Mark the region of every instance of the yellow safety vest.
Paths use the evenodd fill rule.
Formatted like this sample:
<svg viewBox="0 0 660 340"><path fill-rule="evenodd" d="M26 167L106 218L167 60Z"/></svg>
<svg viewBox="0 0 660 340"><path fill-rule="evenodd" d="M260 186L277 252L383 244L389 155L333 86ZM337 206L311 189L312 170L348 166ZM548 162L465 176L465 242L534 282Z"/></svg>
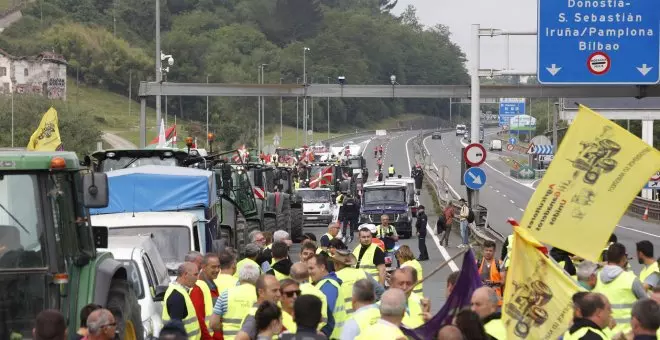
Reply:
<svg viewBox="0 0 660 340"><path fill-rule="evenodd" d="M633 283L637 278L633 273L625 271L608 284L601 281L601 274L597 275L597 282L593 290L595 292L604 294L608 299L611 304L612 310L612 316L615 320L617 324L612 330L614 334L621 332L626 333L631 330L631 312L633 304L638 300L632 291L632 287Z"/></svg>
<svg viewBox="0 0 660 340"><path fill-rule="evenodd" d="M344 196L345 195L341 194L337 196L336 200L336 204L339 206L341 206L343 202L343 198Z"/></svg>
<svg viewBox="0 0 660 340"><path fill-rule="evenodd" d="M383 340L395 340L401 338L407 338L399 328L387 323L381 322L379 319L379 321L363 330L354 340L370 340L374 339Z"/></svg>
<svg viewBox="0 0 660 340"><path fill-rule="evenodd" d="M339 339L342 331L344 322L348 317L345 310L343 301L345 300L342 294L343 292L343 282L340 287L340 284L335 280L325 278L316 283L315 287L320 290L321 287L327 282L333 285L337 290L338 294L333 311L333 316L335 324L332 332L330 338L333 339ZM352 290L352 284L351 287Z"/></svg>
<svg viewBox="0 0 660 340"><path fill-rule="evenodd" d="M656 272L660 271L658 265L657 261L654 261L651 265L647 266L646 266L640 271L639 278L642 283L644 283L645 279L650 275L655 272Z"/></svg>
<svg viewBox="0 0 660 340"><path fill-rule="evenodd" d="M300 188L300 182L298 181L294 181L294 186L296 190Z"/></svg>
<svg viewBox="0 0 660 340"><path fill-rule="evenodd" d="M163 303L162 319L164 324L171 320L167 306L167 300L175 290L183 296L186 306L187 314L183 320L181 320L188 335L188 340L196 340L201 338L200 329L194 306L191 300L188 292L184 287L177 283L171 283L165 293L162 305Z"/></svg>
<svg viewBox="0 0 660 340"><path fill-rule="evenodd" d="M206 282L202 280L196 280L196 284L201 290L203 294L204 303L205 317L204 323L205 323L207 329L212 337L214 332L210 327L210 318L213 312L213 300L210 288Z"/></svg>
<svg viewBox="0 0 660 340"><path fill-rule="evenodd" d="M238 278L238 274L241 268L247 264L249 263L254 265L258 268L261 274L261 267L253 260L249 258L244 258L238 262L236 267L236 271L233 276L236 278Z"/></svg>
<svg viewBox="0 0 660 340"><path fill-rule="evenodd" d="M367 273L371 274L374 278L378 278L379 273L377 268L374 264L374 257L377 245L371 243L367 249L364 253L361 259L359 257L360 252L362 245L360 244L354 249L353 254L359 260L359 264L355 267L363 270Z"/></svg>
<svg viewBox="0 0 660 340"><path fill-rule="evenodd" d="M395 174L395 168L391 166L388 169L388 174L392 175Z"/></svg>
<svg viewBox="0 0 660 340"><path fill-rule="evenodd" d="M493 319L484 325L485 332L489 335L497 340L507 340L507 331L502 320L500 319Z"/></svg>
<svg viewBox="0 0 660 340"><path fill-rule="evenodd" d="M414 293L411 293L407 300L407 310L401 323L410 328L416 328L424 324L424 320L422 314L422 309L421 302L422 296Z"/></svg>
<svg viewBox="0 0 660 340"><path fill-rule="evenodd" d="M317 297L321 300L322 304L322 319L317 328L319 330L327 324L327 299L325 295L321 290L317 288L313 285L309 283L305 282L305 283L300 284L301 295L312 295Z"/></svg>
<svg viewBox="0 0 660 340"><path fill-rule="evenodd" d="M423 269L420 263L415 259L404 262L401 266L402 268L407 266L411 267L415 269L417 273L417 281L421 281L423 278ZM423 295L423 283L421 283L414 287L413 292L417 294Z"/></svg>
<svg viewBox="0 0 660 340"><path fill-rule="evenodd" d="M231 275L227 274L220 273L214 281L215 284L217 288L219 294L223 294L221 293L231 288L237 286L238 280L237 278Z"/></svg>
<svg viewBox="0 0 660 340"><path fill-rule="evenodd" d="M290 333L295 334L297 329L295 321L294 321L292 316L287 312L285 310L281 309L282 315L282 324L286 329L286 331Z"/></svg>
<svg viewBox="0 0 660 340"><path fill-rule="evenodd" d="M290 276L282 273L273 268L273 266L276 262L272 261L271 262L271 268L273 271L277 280L279 281L290 278ZM277 262L279 262L278 260Z"/></svg>
<svg viewBox="0 0 660 340"><path fill-rule="evenodd" d="M360 331L358 335L374 324L380 319L380 314L379 305L374 303L362 309L357 310L352 316L351 318L354 319L357 324Z"/></svg>
<svg viewBox="0 0 660 340"><path fill-rule="evenodd" d="M231 288L227 292L228 297L227 304L227 311L222 320L223 335L225 340L233 340L240 330L243 322L246 316L257 300L255 285L249 284L241 284L241 285Z"/></svg>
<svg viewBox="0 0 660 340"><path fill-rule="evenodd" d="M343 297L343 302L344 310L346 314L347 318L351 316L354 311L352 307L352 292L354 283L359 280L368 278L366 272L363 270L346 267L335 273L342 282L340 290L341 290Z"/></svg>
<svg viewBox="0 0 660 340"><path fill-rule="evenodd" d="M601 330L595 328L589 327L583 327L578 329L573 333L569 333L569 331L566 331L563 336L563 340L578 340L582 338L589 331L591 331L599 336L603 339L607 340L611 338L607 335Z"/></svg>

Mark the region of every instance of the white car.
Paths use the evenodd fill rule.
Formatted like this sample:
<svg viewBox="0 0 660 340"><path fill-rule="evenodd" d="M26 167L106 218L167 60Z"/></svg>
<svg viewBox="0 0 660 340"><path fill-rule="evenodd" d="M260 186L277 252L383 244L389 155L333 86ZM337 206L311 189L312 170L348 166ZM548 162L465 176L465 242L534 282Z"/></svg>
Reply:
<svg viewBox="0 0 660 340"><path fill-rule="evenodd" d="M303 203L303 221L304 226L326 226L333 221L334 216L336 213L335 205L332 199L332 191L327 188L318 188L316 189L302 188L297 190L297 194L301 196Z"/></svg>
<svg viewBox="0 0 660 340"><path fill-rule="evenodd" d="M502 151L502 140L498 139L492 139L489 144L489 150L492 151L496 150L501 151Z"/></svg>
<svg viewBox="0 0 660 340"><path fill-rule="evenodd" d="M141 310L141 319L144 326L144 339L157 338L163 325L162 316L162 296L170 283L168 271L156 245L150 236L112 236L108 237L108 249L99 249L112 253L115 259L123 264L128 270L128 279L136 293Z"/></svg>
<svg viewBox="0 0 660 340"><path fill-rule="evenodd" d="M465 134L467 132L467 128L466 125L462 124L458 124L457 126L456 124L456 136L460 136Z"/></svg>

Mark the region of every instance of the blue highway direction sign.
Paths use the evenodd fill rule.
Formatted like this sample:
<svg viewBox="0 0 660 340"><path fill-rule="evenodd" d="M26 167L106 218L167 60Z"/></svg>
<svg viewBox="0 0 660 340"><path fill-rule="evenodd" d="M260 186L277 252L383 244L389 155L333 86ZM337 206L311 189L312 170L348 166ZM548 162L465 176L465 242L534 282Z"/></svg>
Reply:
<svg viewBox="0 0 660 340"><path fill-rule="evenodd" d="M511 144L515 145L517 142L516 138L514 137L510 137L509 140L509 144Z"/></svg>
<svg viewBox="0 0 660 340"><path fill-rule="evenodd" d="M486 181L486 174L481 168L477 167L473 167L467 169L464 174L464 182L467 188L474 190L479 190L485 185Z"/></svg>
<svg viewBox="0 0 660 340"><path fill-rule="evenodd" d="M657 84L660 80L660 1L656 0L539 0L538 12L538 81L543 84Z"/></svg>
<svg viewBox="0 0 660 340"><path fill-rule="evenodd" d="M501 127L509 124L510 119L515 116L525 114L525 98L500 98L499 105L499 126Z"/></svg>

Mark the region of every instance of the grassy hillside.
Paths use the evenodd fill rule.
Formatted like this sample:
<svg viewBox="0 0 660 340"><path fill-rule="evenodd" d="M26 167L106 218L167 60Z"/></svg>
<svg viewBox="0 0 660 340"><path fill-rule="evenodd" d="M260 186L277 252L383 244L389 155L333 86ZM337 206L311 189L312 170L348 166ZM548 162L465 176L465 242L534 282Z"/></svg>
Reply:
<svg viewBox="0 0 660 340"><path fill-rule="evenodd" d="M14 1L16 0L0 0L0 12L5 10L14 5Z"/></svg>

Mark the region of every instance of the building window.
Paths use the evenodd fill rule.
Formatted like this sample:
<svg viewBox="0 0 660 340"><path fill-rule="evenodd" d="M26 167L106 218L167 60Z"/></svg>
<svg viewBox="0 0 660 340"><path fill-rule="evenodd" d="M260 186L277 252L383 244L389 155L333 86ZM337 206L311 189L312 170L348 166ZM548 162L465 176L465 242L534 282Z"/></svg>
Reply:
<svg viewBox="0 0 660 340"><path fill-rule="evenodd" d="M24 76L29 76L28 68L24 68Z"/></svg>
<svg viewBox="0 0 660 340"><path fill-rule="evenodd" d="M7 71L6 67L0 67L0 76L5 76L7 75Z"/></svg>

